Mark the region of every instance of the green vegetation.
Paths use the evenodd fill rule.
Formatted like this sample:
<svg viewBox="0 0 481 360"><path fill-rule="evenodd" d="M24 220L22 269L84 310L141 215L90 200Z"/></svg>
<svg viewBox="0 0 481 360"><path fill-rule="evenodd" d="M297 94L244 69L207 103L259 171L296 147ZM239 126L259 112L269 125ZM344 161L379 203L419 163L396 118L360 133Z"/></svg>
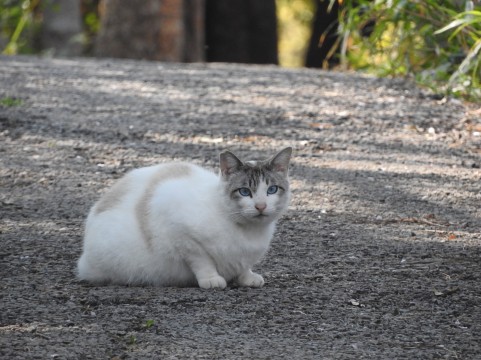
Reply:
<svg viewBox="0 0 481 360"><path fill-rule="evenodd" d="M22 100L20 99L10 97L7 97L0 99L0 106L11 107L15 106L19 106L22 104Z"/></svg>
<svg viewBox="0 0 481 360"><path fill-rule="evenodd" d="M342 3L340 14L340 40L338 44L341 50L341 61L344 67L366 71L381 76L411 76L419 83L429 87L438 93L450 94L476 100L481 100L480 82L481 78L481 7L475 6L473 1L435 0L408 1L404 0L336 0Z"/></svg>
<svg viewBox="0 0 481 360"><path fill-rule="evenodd" d="M43 19L43 11L46 6L52 6L54 10L62 4L54 5L48 1L32 0L0 0L0 49L1 53L6 55L29 54L39 53L48 49L41 49L34 45L38 41ZM83 33L79 38L83 43L86 55L91 54L94 38L99 31L100 23L97 6L98 6L98 0L81 0L81 10L83 25Z"/></svg>
<svg viewBox="0 0 481 360"><path fill-rule="evenodd" d="M100 29L100 19L98 11L98 0L81 0L82 2L81 11L83 19L83 33L84 49L85 55L92 55L93 52L94 40Z"/></svg>
<svg viewBox="0 0 481 360"><path fill-rule="evenodd" d="M149 329L150 328L153 326L154 326L155 322L153 319L150 319L146 320L145 324L145 328Z"/></svg>
<svg viewBox="0 0 481 360"><path fill-rule="evenodd" d="M127 344L129 345L133 345L137 344L137 337L136 339L135 335L129 335L127 339Z"/></svg>
<svg viewBox="0 0 481 360"><path fill-rule="evenodd" d="M25 0L21 1L17 0L0 0L0 41L7 39L7 44L1 53L8 55L14 55L20 53L26 54L33 53L35 49L32 49L29 37L32 37L35 30L39 25L39 20L35 15L35 10L41 0Z"/></svg>

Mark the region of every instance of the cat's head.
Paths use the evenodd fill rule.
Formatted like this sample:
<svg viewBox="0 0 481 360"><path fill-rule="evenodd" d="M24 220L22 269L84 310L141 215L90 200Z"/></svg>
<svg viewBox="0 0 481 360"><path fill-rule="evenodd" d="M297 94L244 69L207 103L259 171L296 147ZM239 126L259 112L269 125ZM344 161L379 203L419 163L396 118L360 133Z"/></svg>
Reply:
<svg viewBox="0 0 481 360"><path fill-rule="evenodd" d="M227 151L220 154L220 174L225 193L227 208L230 217L236 222L241 224L258 223L256 224L269 223L277 219L287 208L290 196L288 176L288 166L293 148L288 147L266 161L250 161L242 162L232 153Z"/></svg>

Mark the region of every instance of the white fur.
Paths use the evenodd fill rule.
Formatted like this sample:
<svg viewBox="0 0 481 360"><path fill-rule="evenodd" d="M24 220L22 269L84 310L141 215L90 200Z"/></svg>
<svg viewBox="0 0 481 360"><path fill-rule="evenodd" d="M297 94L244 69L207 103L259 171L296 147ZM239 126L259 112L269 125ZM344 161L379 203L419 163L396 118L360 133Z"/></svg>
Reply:
<svg viewBox="0 0 481 360"><path fill-rule="evenodd" d="M275 228L275 223L282 211L273 212L278 196L267 195L265 183L259 187L258 195L240 199L241 211L230 205L228 195L223 195L222 177L195 165L181 164L188 167L188 174L163 179L159 174L167 174L178 165L165 164L131 171L123 181L127 181L127 192L119 195L118 201L109 208L97 211L100 201L91 210L86 222L83 253L78 262L78 274L80 279L96 283L139 284L150 284L160 286L186 286L196 284L203 288L224 288L229 281L235 280L242 286L260 287L264 284L263 277L251 271L252 266L260 260L267 250ZM151 188L152 193L146 202L144 212L138 206L156 175L160 180ZM264 202L267 206L263 213L268 216L261 216L254 206Z"/></svg>

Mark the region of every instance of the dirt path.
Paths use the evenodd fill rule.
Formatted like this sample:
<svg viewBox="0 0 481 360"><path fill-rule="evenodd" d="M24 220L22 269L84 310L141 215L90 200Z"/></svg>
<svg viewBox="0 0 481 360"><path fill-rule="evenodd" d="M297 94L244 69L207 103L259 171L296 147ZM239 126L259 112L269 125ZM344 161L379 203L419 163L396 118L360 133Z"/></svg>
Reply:
<svg viewBox="0 0 481 360"><path fill-rule="evenodd" d="M0 57L0 358L117 359L168 358L227 359L473 359L481 357L481 118L455 101L442 102L404 82L309 70L288 70L272 67L213 64L183 65L104 60L48 60ZM293 199L288 215L281 220L269 254L257 269L265 276L266 286L261 289L228 288L224 291L205 291L195 288L90 287L75 280L74 266L81 250L82 223L89 208L107 186L131 168L175 159L192 161L215 169L219 152L228 148L247 158L263 157L289 145L296 149L291 172Z"/></svg>

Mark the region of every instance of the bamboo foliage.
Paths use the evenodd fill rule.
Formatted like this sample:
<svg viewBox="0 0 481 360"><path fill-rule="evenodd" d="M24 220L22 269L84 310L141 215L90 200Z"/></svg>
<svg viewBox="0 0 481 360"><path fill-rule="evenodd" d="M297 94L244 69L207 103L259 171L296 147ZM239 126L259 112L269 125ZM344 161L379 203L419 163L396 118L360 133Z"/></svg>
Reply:
<svg viewBox="0 0 481 360"><path fill-rule="evenodd" d="M339 23L341 54L341 61L344 67L363 70L383 76L410 76L439 93L452 94L474 99L481 99L480 79L481 45L481 7L479 2L459 0L422 0L416 1L394 0L338 0L342 5L339 17Z"/></svg>

